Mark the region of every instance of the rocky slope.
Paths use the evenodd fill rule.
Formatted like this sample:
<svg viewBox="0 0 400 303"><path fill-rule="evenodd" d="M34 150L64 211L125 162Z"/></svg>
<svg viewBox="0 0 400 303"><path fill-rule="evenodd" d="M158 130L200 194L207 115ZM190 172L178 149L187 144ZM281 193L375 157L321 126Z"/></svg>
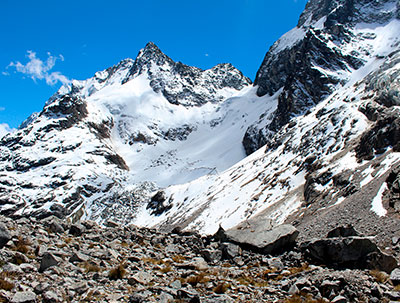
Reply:
<svg viewBox="0 0 400 303"><path fill-rule="evenodd" d="M53 302L202 302L387 302L400 299L398 288L400 281L399 269L389 268L389 274L364 265L357 269L345 267L342 263L341 268L321 266L307 257L314 247L330 241L336 244L327 251L337 256L338 260L365 260L360 250L380 252L369 238L354 237L355 230L346 228L333 231L328 239L322 239L309 246L308 251L298 247L271 256L241 247L240 243L235 244L218 236L208 237L193 233L176 232L168 234L129 225L121 226L111 220L106 223L107 227L101 227L91 220L71 225L52 216L38 222L35 218L14 220L1 216L0 233L0 301L14 303ZM356 243L356 251L351 245L342 243ZM232 235L227 231L225 236ZM336 249L342 249L340 254Z"/></svg>

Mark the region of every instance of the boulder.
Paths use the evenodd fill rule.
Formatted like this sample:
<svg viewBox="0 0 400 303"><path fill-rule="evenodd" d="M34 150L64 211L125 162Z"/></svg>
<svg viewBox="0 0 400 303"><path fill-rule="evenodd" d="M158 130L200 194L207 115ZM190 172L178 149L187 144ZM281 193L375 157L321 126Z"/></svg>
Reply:
<svg viewBox="0 0 400 303"><path fill-rule="evenodd" d="M240 246L241 248L264 254L274 254L279 253L292 247L295 245L295 241L299 233L297 229L293 226L288 224L284 224L274 227L272 227L269 221L261 220L252 220L225 231L221 226L215 237L226 242L234 243Z"/></svg>
<svg viewBox="0 0 400 303"><path fill-rule="evenodd" d="M397 263L393 257L383 254L371 238L365 237L341 237L337 238L330 238L316 239L302 243L300 247L306 259L307 259L318 264L323 264L335 267L344 268L377 269L383 271L389 272L397 266Z"/></svg>
<svg viewBox="0 0 400 303"><path fill-rule="evenodd" d="M0 249L4 247L8 242L11 238L11 235L7 227L2 223L0 223Z"/></svg>

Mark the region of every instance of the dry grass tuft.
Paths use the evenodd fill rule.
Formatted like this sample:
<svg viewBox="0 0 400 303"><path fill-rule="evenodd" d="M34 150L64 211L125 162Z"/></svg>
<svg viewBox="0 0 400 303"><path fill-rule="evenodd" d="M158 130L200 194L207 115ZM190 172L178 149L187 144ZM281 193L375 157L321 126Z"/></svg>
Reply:
<svg viewBox="0 0 400 303"><path fill-rule="evenodd" d="M209 282L210 280L206 275L206 273L202 272L196 275L192 275L186 278L185 282L192 285L192 286L196 286L197 284L201 284Z"/></svg>
<svg viewBox="0 0 400 303"><path fill-rule="evenodd" d="M119 265L114 268L110 270L108 275L111 280L114 280L123 279L127 272L126 272L125 268L125 264L121 263Z"/></svg>
<svg viewBox="0 0 400 303"><path fill-rule="evenodd" d="M154 265L161 265L166 263L164 261L160 259L156 259L149 257L145 258L142 258L142 261L146 263L150 263Z"/></svg>
<svg viewBox="0 0 400 303"><path fill-rule="evenodd" d="M296 294L291 296L291 297L287 298L282 302L286 303L325 303L325 302L322 298L320 299L314 299L311 294L301 293L300 294Z"/></svg>
<svg viewBox="0 0 400 303"><path fill-rule="evenodd" d="M171 272L172 271L172 267L168 264L169 265L165 265L162 269L161 267L160 272L165 273Z"/></svg>
<svg viewBox="0 0 400 303"><path fill-rule="evenodd" d="M24 254L27 254L29 252L30 248L29 249L30 244L29 241L20 236L19 235L17 242L13 248L13 250L20 252Z"/></svg>
<svg viewBox="0 0 400 303"><path fill-rule="evenodd" d="M186 257L185 257L181 255L175 255L171 257L174 262L179 263L184 263L182 262L186 261Z"/></svg>
<svg viewBox="0 0 400 303"><path fill-rule="evenodd" d="M3 290L9 291L13 289L15 285L11 282L5 279L8 277L13 276L9 273L4 271L0 273L0 289Z"/></svg>
<svg viewBox="0 0 400 303"><path fill-rule="evenodd" d="M264 280L259 278L255 278L245 274L242 275L236 279L238 283L239 283L245 286L249 286L249 285L257 287L266 287L268 286L268 282Z"/></svg>
<svg viewBox="0 0 400 303"><path fill-rule="evenodd" d="M285 274L281 274L276 277L275 280L280 280L284 278L285 277L295 275L295 274L303 272L309 270L310 268L308 263L303 263L302 266L298 267L293 267L288 269L289 273Z"/></svg>
<svg viewBox="0 0 400 303"><path fill-rule="evenodd" d="M378 270L372 270L369 272L371 276L373 276L376 281L377 282L381 283L385 283L389 281L390 276L386 273Z"/></svg>
<svg viewBox="0 0 400 303"><path fill-rule="evenodd" d="M96 264L88 262L83 262L79 264L79 267L84 268L86 271L86 273L95 272L100 272L101 270L101 268Z"/></svg>
<svg viewBox="0 0 400 303"><path fill-rule="evenodd" d="M226 283L222 283L218 284L215 288L214 286L213 291L217 294L222 294L226 293L226 291L230 288L230 284Z"/></svg>

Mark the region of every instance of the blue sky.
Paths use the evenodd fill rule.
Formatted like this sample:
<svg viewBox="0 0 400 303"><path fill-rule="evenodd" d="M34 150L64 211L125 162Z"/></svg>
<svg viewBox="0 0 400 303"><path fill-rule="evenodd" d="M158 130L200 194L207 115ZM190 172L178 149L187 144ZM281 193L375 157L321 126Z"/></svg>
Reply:
<svg viewBox="0 0 400 303"><path fill-rule="evenodd" d="M60 87L62 83L71 79L85 79L93 76L95 72L111 66L126 58L135 58L140 49L149 41L156 43L162 51L176 61L206 69L220 63L230 62L253 80L265 54L274 41L287 31L296 26L298 18L305 6L307 0L199 0L152 0L132 1L50 0L0 0L0 126L15 128L33 112L41 110L46 100Z"/></svg>

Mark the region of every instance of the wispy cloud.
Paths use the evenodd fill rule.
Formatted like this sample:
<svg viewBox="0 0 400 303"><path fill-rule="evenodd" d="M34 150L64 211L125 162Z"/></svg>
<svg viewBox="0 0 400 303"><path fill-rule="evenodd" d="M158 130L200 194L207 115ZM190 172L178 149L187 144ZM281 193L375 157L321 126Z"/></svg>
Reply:
<svg viewBox="0 0 400 303"><path fill-rule="evenodd" d="M0 123L0 138L1 138L7 134L14 131L16 130L12 128L7 124L5 123Z"/></svg>
<svg viewBox="0 0 400 303"><path fill-rule="evenodd" d="M0 106L0 111L4 111L5 109L5 107Z"/></svg>
<svg viewBox="0 0 400 303"><path fill-rule="evenodd" d="M54 85L58 82L60 82L65 85L71 81L61 73L57 71L51 71L55 65L56 61L59 60L64 61L64 57L62 55L56 56L52 56L49 52L47 53L48 57L47 60L43 61L40 58L36 57L36 53L32 51L28 51L26 56L29 60L25 65L18 61L10 63L7 67L7 69L11 68L15 68L16 72L19 72L28 76L34 81L38 80L45 80L48 85ZM7 75L9 72L3 72L3 75Z"/></svg>

